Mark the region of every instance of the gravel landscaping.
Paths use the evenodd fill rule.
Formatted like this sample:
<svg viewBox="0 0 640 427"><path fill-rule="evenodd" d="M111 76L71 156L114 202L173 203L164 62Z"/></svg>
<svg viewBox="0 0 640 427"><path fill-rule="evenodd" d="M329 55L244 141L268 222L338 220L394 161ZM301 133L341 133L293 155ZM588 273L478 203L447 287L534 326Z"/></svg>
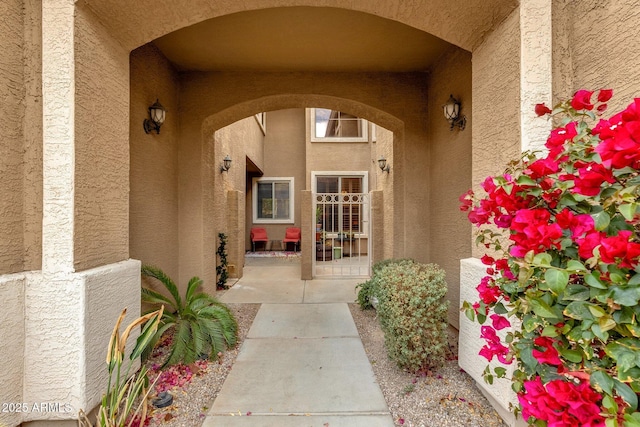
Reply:
<svg viewBox="0 0 640 427"><path fill-rule="evenodd" d="M378 382L397 426L426 427L501 427L506 426L476 387L473 380L459 368L455 358L457 341L455 330L451 332L451 351L449 359L442 369L419 376L412 375L401 370L387 357L384 345L384 338L373 310L362 311L357 304L350 304L350 309ZM201 427L208 410L218 394L227 375L232 368L240 347L260 306L259 304L228 304L239 322L239 345L235 349L225 352L218 361L210 362L204 366L194 367L190 382L182 386L177 386L169 390L174 397L174 405L153 411L150 426L177 427ZM153 359L148 362L150 366L158 361Z"/></svg>

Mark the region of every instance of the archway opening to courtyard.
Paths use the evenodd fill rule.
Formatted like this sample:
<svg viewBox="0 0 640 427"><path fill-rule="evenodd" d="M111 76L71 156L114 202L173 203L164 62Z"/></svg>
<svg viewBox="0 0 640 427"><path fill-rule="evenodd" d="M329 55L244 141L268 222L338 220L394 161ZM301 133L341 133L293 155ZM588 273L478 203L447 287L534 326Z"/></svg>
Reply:
<svg viewBox="0 0 640 427"><path fill-rule="evenodd" d="M220 232L229 236L228 252L236 275L241 276L244 253L251 244L249 237L254 214L253 177L247 177L246 166L274 178L291 178L289 173L265 170L274 165L296 166L302 178L294 186L309 192L306 204L313 206L311 193L320 181L312 172L348 171L337 179L367 171L381 187L372 204L380 224L370 224L379 240L367 241L367 248L376 258L411 257L423 262L435 262L446 268L452 284L449 298L457 305L458 259L470 255L469 227L458 212L457 199L471 184L471 54L419 29L374 15L337 8L287 7L243 12L207 20L166 35L133 51L130 58L131 92L130 256L162 266L181 283L198 274L212 291L216 282L216 253ZM335 157L335 142L324 144L324 153L308 132L314 108L347 113L390 130L389 151L366 155L367 166L354 166L354 152ZM296 110L305 129L298 139L303 149L297 154L279 147L280 154L256 145L245 147L243 141L270 137L268 116L291 115ZM463 102L462 111L468 118L467 131L450 130L441 108L451 93ZM141 125L149 105L159 98L168 111L161 133L146 135ZM301 248L316 248L315 216L309 208L308 218L300 216ZM331 259L344 255L351 230L341 230L337 220L330 235ZM302 261L302 278L313 278L316 252ZM236 160L228 172L220 172L220 164L227 155ZM384 173L375 162L384 155L392 171ZM253 124L240 130L228 125L247 119ZM267 118L265 134L255 118L265 112ZM331 166L313 166L314 159L335 163ZM451 310L451 322L457 324L457 311ZM328 254L323 248L320 259L325 262ZM272 235L284 234L281 225Z"/></svg>

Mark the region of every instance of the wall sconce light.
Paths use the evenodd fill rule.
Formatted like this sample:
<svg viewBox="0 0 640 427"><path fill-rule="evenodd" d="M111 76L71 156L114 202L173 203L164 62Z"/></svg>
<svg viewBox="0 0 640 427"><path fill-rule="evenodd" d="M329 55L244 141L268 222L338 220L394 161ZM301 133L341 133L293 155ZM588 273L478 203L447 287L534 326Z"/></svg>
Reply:
<svg viewBox="0 0 640 427"><path fill-rule="evenodd" d="M228 171L230 168L232 161L232 160L229 155L225 155L227 156L223 159L223 162L221 166L220 172L228 172Z"/></svg>
<svg viewBox="0 0 640 427"><path fill-rule="evenodd" d="M157 100L154 104L149 107L149 111L150 119L145 119L143 123L145 133L149 134L151 131L155 130L157 134L159 134L160 128L163 123L164 123L166 111L164 107Z"/></svg>
<svg viewBox="0 0 640 427"><path fill-rule="evenodd" d="M382 172L390 173L390 167L387 163L386 157L382 156L378 159L378 165Z"/></svg>
<svg viewBox="0 0 640 427"><path fill-rule="evenodd" d="M460 116L459 112L460 110L460 102L454 98L451 94L449 99L443 106L444 113L445 117L450 124L450 130L452 131L456 125L460 130L464 130L466 123L466 116Z"/></svg>

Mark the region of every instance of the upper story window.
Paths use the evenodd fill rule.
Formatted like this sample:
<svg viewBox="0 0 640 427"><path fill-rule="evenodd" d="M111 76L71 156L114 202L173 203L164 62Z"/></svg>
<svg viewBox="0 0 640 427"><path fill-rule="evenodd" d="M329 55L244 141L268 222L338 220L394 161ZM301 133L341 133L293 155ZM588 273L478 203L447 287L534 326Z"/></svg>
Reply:
<svg viewBox="0 0 640 427"><path fill-rule="evenodd" d="M253 223L294 223L294 180L291 176L282 178L254 178L253 183Z"/></svg>
<svg viewBox="0 0 640 427"><path fill-rule="evenodd" d="M319 108L311 108L311 117L312 126L311 140L314 142L338 142L342 141L347 142L368 142L368 122L363 119L341 111Z"/></svg>

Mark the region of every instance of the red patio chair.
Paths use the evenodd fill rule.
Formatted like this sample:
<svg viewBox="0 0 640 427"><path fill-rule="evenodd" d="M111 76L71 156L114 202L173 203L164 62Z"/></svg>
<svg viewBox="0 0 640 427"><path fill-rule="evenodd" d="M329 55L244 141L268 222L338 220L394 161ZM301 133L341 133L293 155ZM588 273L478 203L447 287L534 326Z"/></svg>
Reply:
<svg viewBox="0 0 640 427"><path fill-rule="evenodd" d="M256 242L264 242L265 252L268 240L266 229L261 227L252 227L251 230L250 236L253 247L253 250L255 253L256 249Z"/></svg>
<svg viewBox="0 0 640 427"><path fill-rule="evenodd" d="M288 227L285 233L285 237L283 241L286 250L287 243L294 243L294 251L297 251L299 247L301 238L301 229L297 227Z"/></svg>

